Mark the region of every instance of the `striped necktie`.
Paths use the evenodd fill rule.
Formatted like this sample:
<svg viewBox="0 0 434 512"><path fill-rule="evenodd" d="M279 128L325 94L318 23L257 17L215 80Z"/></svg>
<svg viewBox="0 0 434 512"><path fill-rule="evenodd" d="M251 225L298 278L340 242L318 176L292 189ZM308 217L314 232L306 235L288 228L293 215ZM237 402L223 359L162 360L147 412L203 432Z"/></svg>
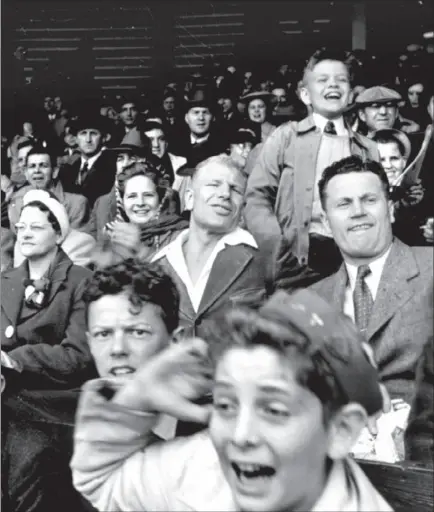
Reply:
<svg viewBox="0 0 434 512"><path fill-rule="evenodd" d="M365 279L371 272L369 265L362 265L358 267L355 288L353 293L353 297L355 317L355 322L361 333L364 335L367 329L374 301L371 293L366 283Z"/></svg>

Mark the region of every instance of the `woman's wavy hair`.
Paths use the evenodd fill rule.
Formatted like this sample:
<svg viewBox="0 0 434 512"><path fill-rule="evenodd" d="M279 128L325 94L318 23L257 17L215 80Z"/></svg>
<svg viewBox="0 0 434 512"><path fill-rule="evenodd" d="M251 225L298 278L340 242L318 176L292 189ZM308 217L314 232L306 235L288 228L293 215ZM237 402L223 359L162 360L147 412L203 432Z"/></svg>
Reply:
<svg viewBox="0 0 434 512"><path fill-rule="evenodd" d="M149 178L155 185L159 200L159 213L174 214L179 213L180 207L179 194L170 187L170 178L164 167L160 163L148 157L133 163L124 169L118 176L118 183L120 195L123 199L125 192L125 186L128 181L134 177L139 176L143 176Z"/></svg>

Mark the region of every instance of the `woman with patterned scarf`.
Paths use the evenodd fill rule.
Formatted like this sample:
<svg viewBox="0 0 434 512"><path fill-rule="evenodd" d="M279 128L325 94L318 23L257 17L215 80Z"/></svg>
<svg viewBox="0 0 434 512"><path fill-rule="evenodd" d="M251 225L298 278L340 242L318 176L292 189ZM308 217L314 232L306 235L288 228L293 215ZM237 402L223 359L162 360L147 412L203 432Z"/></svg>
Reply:
<svg viewBox="0 0 434 512"><path fill-rule="evenodd" d="M108 222L105 227L105 237L95 253L93 260L98 268L130 257L151 258L153 254L172 241L180 232L188 227L188 222L179 215L180 207L179 194L170 187L170 179L161 167L157 167L151 159L148 158L134 163L126 168L118 177L117 181L118 189L116 219L112 222Z"/></svg>

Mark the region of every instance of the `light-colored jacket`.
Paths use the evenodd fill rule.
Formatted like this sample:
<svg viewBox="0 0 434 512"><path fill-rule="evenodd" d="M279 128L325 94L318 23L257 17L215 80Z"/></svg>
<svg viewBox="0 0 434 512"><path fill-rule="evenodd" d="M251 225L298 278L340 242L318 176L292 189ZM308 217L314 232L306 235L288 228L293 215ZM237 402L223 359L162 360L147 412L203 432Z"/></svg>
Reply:
<svg viewBox="0 0 434 512"><path fill-rule="evenodd" d="M267 139L257 153L247 184L244 214L248 229L256 239L261 249L272 254L285 238L291 250L302 265L306 265L309 249L309 228L311 223L315 181L316 162L321 140L321 130L316 128L312 115L299 122L287 122L278 127ZM348 126L351 154L375 160L379 159L376 143L361 135L353 132Z"/></svg>
<svg viewBox="0 0 434 512"><path fill-rule="evenodd" d="M191 436L163 442L155 440L151 430L158 420L158 416L124 408L105 399L98 391L105 381L98 379L85 384L81 396L76 418L74 452L71 464L74 487L100 511L133 511L138 510L161 511L212 511L235 512L237 508L230 488L223 474L217 455L207 430ZM322 494L312 511L343 511L347 512L370 511L389 512L393 510L372 485L359 466L349 458L334 463Z"/></svg>

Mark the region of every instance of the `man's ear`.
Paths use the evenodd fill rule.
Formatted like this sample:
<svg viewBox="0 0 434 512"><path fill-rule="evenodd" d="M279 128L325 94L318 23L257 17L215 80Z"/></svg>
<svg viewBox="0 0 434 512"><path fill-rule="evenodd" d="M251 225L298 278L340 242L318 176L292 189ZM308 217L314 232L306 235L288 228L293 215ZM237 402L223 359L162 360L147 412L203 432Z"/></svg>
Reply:
<svg viewBox="0 0 434 512"><path fill-rule="evenodd" d="M326 214L323 209L322 211L321 209L320 218L322 223L325 228L329 231L331 231L329 222Z"/></svg>
<svg viewBox="0 0 434 512"><path fill-rule="evenodd" d="M194 202L194 192L192 188L192 184L190 184L190 186L186 189L184 198L185 200L185 209L190 210L192 210Z"/></svg>
<svg viewBox="0 0 434 512"><path fill-rule="evenodd" d="M367 424L368 417L366 411L363 406L357 403L349 403L341 408L330 420L329 429L329 437L327 454L333 460L343 459L348 455L359 438L361 431Z"/></svg>
<svg viewBox="0 0 434 512"><path fill-rule="evenodd" d="M52 179L57 179L59 172L59 166L56 166L53 170L52 175Z"/></svg>
<svg viewBox="0 0 434 512"><path fill-rule="evenodd" d="M103 141L104 139L104 143L108 143L109 142L111 138L111 134L108 133L104 136Z"/></svg>
<svg viewBox="0 0 434 512"><path fill-rule="evenodd" d="M389 200L388 202L389 212L389 216L391 224L393 224L395 221L395 204L393 201Z"/></svg>
<svg viewBox="0 0 434 512"><path fill-rule="evenodd" d="M310 95L305 85L302 85L299 91L301 101L307 106L311 105L311 102Z"/></svg>
<svg viewBox="0 0 434 512"><path fill-rule="evenodd" d="M353 102L354 96L354 92L352 88L349 95L348 105L349 104L350 106Z"/></svg>
<svg viewBox="0 0 434 512"><path fill-rule="evenodd" d="M359 109L358 114L360 119L365 123L366 123L366 115L364 111L365 110Z"/></svg>

